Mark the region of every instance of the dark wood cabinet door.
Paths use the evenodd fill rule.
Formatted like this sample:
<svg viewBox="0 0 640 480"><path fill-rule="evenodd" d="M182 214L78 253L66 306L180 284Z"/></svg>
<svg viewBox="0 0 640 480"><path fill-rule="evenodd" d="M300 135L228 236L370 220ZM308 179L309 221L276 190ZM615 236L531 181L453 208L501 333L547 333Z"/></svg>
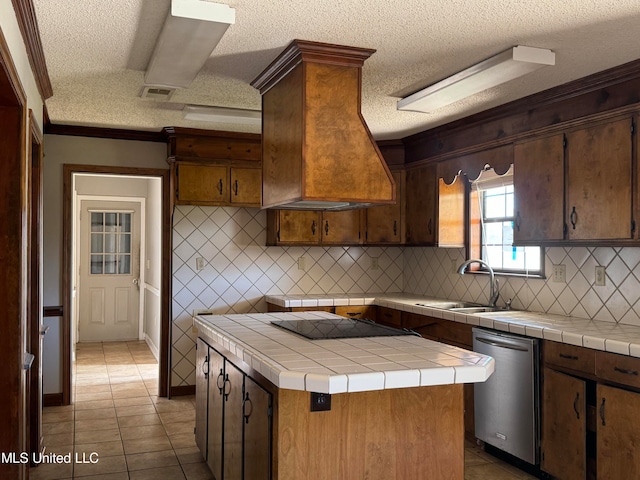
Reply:
<svg viewBox="0 0 640 480"><path fill-rule="evenodd" d="M322 213L322 238L321 242L324 244L337 244L341 245L350 244L358 244L362 243L361 228L361 223L362 211L358 209L334 212L326 211Z"/></svg>
<svg viewBox="0 0 640 480"><path fill-rule="evenodd" d="M567 480L584 480L586 476L586 383L582 380L547 368L544 369L542 411L541 466L542 470L560 479ZM622 478L605 476L600 478Z"/></svg>
<svg viewBox="0 0 640 480"><path fill-rule="evenodd" d="M234 480L242 478L243 433L243 411L242 406L243 402L244 374L234 365L228 361L225 361L225 380L224 403L224 429L223 478L226 480Z"/></svg>
<svg viewBox="0 0 640 480"><path fill-rule="evenodd" d="M435 223L436 191L436 170L435 166L430 165L425 167L409 170L407 170L405 186L406 190L406 244L411 245L434 245L436 228Z"/></svg>
<svg viewBox="0 0 640 480"><path fill-rule="evenodd" d="M567 165L567 201L565 215L568 227L568 240L591 240L628 239L632 238L632 144L631 119L620 120L567 133L566 161Z"/></svg>
<svg viewBox="0 0 640 480"><path fill-rule="evenodd" d="M635 479L640 478L640 455L638 455L638 446L640 442L640 394L613 387L597 384L597 391L597 479Z"/></svg>
<svg viewBox="0 0 640 480"><path fill-rule="evenodd" d="M208 395L209 363L209 346L201 339L197 337L196 344L196 406L196 443L204 459L207 460L208 412Z"/></svg>
<svg viewBox="0 0 640 480"><path fill-rule="evenodd" d="M277 244L319 244L321 237L321 213L316 211L281 210L277 211L278 217L276 238Z"/></svg>
<svg viewBox="0 0 640 480"><path fill-rule="evenodd" d="M228 182L228 170L226 166L219 166L192 164L180 164L176 167L177 177L177 188L176 203L212 205L228 203L229 199Z"/></svg>
<svg viewBox="0 0 640 480"><path fill-rule="evenodd" d="M271 452L271 395L263 389L249 377L245 377L245 390L243 402L244 454L243 464L244 464L243 478L254 480L268 480L270 476Z"/></svg>
<svg viewBox="0 0 640 480"><path fill-rule="evenodd" d="M258 207L261 206L262 178L262 171L259 169L243 168L231 167L230 177L231 181L230 188L230 205L254 206Z"/></svg>
<svg viewBox="0 0 640 480"><path fill-rule="evenodd" d="M396 186L396 203L392 205L388 205L372 207L366 209L366 236L365 241L369 244L399 244L402 240L401 220L402 204L402 177L403 173L399 171L394 171L393 175Z"/></svg>
<svg viewBox="0 0 640 480"><path fill-rule="evenodd" d="M516 216L514 228L514 243L529 243L539 241L555 240L560 241L564 239L564 136L560 134L514 145L514 211Z"/></svg>
<svg viewBox="0 0 640 480"><path fill-rule="evenodd" d="M456 247L460 248L464 247L466 227L465 202L467 193L467 177L464 175L458 175L451 184L446 184L442 178L438 178L438 202L437 243L438 247Z"/></svg>
<svg viewBox="0 0 640 480"><path fill-rule="evenodd" d="M211 471L216 479L222 478L223 426L223 411L225 380L225 364L224 357L209 347L209 378L208 419L208 438L207 463Z"/></svg>

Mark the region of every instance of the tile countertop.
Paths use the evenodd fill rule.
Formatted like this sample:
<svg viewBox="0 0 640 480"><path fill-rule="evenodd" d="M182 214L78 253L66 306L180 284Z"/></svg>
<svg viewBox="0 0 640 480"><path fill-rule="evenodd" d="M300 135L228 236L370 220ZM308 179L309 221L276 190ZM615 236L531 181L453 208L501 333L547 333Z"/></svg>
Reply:
<svg viewBox="0 0 640 480"><path fill-rule="evenodd" d="M512 310L470 314L459 313L436 308L438 303L449 303L453 300L433 298L399 293L384 293L380 294L328 295L288 295L266 296L266 301L283 307L347 305L377 305L434 317L543 339L631 356L640 358L640 327L636 326L543 313ZM429 304L434 308L417 305L418 303Z"/></svg>
<svg viewBox="0 0 640 480"><path fill-rule="evenodd" d="M492 357L435 342L416 336L356 338L348 339L310 340L270 324L270 320L282 320L330 318L341 318L334 314L322 312L270 313L210 315L195 312L194 321L201 336L228 351L248 364L279 388L327 393L357 392L397 388L483 382L493 373L495 362Z"/></svg>

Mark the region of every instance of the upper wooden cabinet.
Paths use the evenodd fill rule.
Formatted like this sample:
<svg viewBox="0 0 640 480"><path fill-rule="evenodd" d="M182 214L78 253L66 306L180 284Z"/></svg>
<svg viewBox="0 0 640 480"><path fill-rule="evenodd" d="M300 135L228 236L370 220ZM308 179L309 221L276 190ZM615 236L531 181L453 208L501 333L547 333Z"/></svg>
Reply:
<svg viewBox="0 0 640 480"><path fill-rule="evenodd" d="M267 213L267 245L353 245L362 243L361 227L363 222L363 210L350 210L333 212L327 211L290 210L281 210L269 209Z"/></svg>
<svg viewBox="0 0 640 480"><path fill-rule="evenodd" d="M564 136L561 134L537 139L514 145L514 209L515 215L514 242L523 243L542 240L564 240L564 219L563 214L564 198Z"/></svg>
<svg viewBox="0 0 640 480"><path fill-rule="evenodd" d="M632 120L629 118L570 132L566 136L567 200L565 213L568 240L586 240L631 239L633 235L632 230L632 199L631 195L633 183L632 162Z"/></svg>
<svg viewBox="0 0 640 480"><path fill-rule="evenodd" d="M260 135L229 132L223 132L176 128L164 129L168 144L168 158L172 166L175 200L176 204L215 205L260 207L262 186L261 175L261 144Z"/></svg>
<svg viewBox="0 0 640 480"><path fill-rule="evenodd" d="M366 222L365 243L370 244L399 244L403 242L403 221L404 171L393 171L393 175L396 186L396 203L392 205L388 205L372 207L366 209Z"/></svg>
<svg viewBox="0 0 640 480"><path fill-rule="evenodd" d="M406 205L406 245L434 245L436 237L436 226L435 222L436 204L436 165L427 165L422 167L411 169L406 171L405 195Z"/></svg>
<svg viewBox="0 0 640 480"><path fill-rule="evenodd" d="M468 192L468 181L464 173L456 176L452 183L447 184L442 177L438 179L438 198L436 244L440 247L451 247L462 248L465 244L466 220L466 199Z"/></svg>

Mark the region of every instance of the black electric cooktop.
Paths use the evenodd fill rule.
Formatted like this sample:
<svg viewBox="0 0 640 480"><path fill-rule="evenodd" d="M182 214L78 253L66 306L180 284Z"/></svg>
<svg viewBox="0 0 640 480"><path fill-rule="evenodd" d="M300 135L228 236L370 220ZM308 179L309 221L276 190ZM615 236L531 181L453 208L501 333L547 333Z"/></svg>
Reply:
<svg viewBox="0 0 640 480"><path fill-rule="evenodd" d="M339 318L337 319L290 320L271 321L272 324L312 340L325 339L359 338L366 337L391 336L416 335L410 331L398 329L377 324L370 320L364 319Z"/></svg>

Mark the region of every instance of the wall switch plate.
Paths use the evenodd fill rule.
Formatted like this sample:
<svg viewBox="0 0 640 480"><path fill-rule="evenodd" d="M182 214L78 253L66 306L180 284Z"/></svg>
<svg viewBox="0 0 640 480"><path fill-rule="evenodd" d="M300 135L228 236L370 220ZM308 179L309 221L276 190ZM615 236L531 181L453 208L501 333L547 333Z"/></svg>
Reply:
<svg viewBox="0 0 640 480"><path fill-rule="evenodd" d="M196 270L203 270L204 268L204 258L200 257L199 257L197 258L196 259Z"/></svg>
<svg viewBox="0 0 640 480"><path fill-rule="evenodd" d="M299 257L297 262L298 264L298 270L306 270L306 259L304 256L300 256L302 257Z"/></svg>
<svg viewBox="0 0 640 480"><path fill-rule="evenodd" d="M595 285L598 286L605 286L606 280L606 271L604 266L596 266L595 269Z"/></svg>
<svg viewBox="0 0 640 480"><path fill-rule="evenodd" d="M331 396L330 394L311 392L311 409L310 407L311 412L322 411L327 411L331 410Z"/></svg>
<svg viewBox="0 0 640 480"><path fill-rule="evenodd" d="M371 270L379 270L379 259L376 257L371 257Z"/></svg>
<svg viewBox="0 0 640 480"><path fill-rule="evenodd" d="M566 283L566 266L564 265L553 265L553 274L552 281L556 283Z"/></svg>

